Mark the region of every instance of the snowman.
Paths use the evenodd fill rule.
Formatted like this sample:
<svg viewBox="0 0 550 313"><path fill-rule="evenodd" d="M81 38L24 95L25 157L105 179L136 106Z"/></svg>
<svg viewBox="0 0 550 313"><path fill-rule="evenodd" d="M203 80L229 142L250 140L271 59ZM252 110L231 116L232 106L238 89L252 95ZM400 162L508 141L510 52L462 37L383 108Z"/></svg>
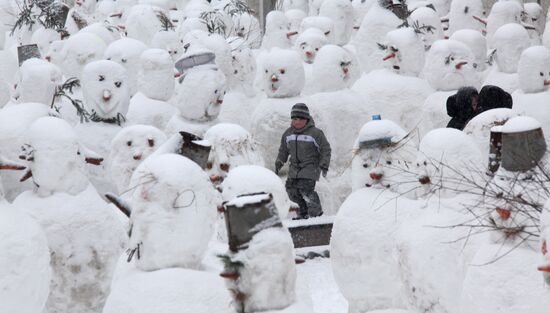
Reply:
<svg viewBox="0 0 550 313"><path fill-rule="evenodd" d="M31 177L35 187L34 191L27 191L19 195L14 202L14 207L31 215L42 227L46 235L52 258L50 263L53 271L50 289L50 295L43 312L59 312L63 311L94 312L101 310L109 290L112 272L126 240L125 227L116 210L105 203L88 181L83 167L87 151L79 145L76 134L67 122L55 117L43 117L35 121L29 128L21 157L28 161L28 170L25 177Z"/></svg>
<svg viewBox="0 0 550 313"><path fill-rule="evenodd" d="M339 45L344 45L348 43L350 39L353 27L353 8L350 1L346 0L326 0L322 2L319 13L319 16L324 16L332 19L334 23L334 32L333 36L334 40L333 43Z"/></svg>
<svg viewBox="0 0 550 313"><path fill-rule="evenodd" d="M540 273L536 270L540 265L540 243L538 239L540 214L546 197L543 190L547 188L547 183L543 178L547 170L546 145L540 123L529 117L520 116L508 120L499 130L502 134L502 161L500 167L486 189L484 207L473 209L481 218L479 226L490 232L490 237L477 251L468 268L461 295L461 312L516 312L521 309L531 312L543 312L550 304L547 292L540 284Z"/></svg>
<svg viewBox="0 0 550 313"><path fill-rule="evenodd" d="M506 91L510 93L514 92L518 87L518 63L520 56L524 50L530 46L530 41L528 33L521 25L515 23L511 23L503 26L496 31L493 37L493 45L496 50L494 56L498 68L494 68L489 74L485 80L484 85L496 85L502 88Z"/></svg>
<svg viewBox="0 0 550 313"><path fill-rule="evenodd" d="M101 156L106 157L109 155L110 143L126 122L125 116L128 110L129 98L129 86L126 71L123 67L114 61L106 60L101 60L89 63L84 69L82 76L82 91L84 99L84 104L85 114L83 122L77 125L75 130L78 134L80 140ZM109 191L115 190L109 177L105 171L109 160L106 160L106 162L97 168L90 168L91 180L101 193Z"/></svg>
<svg viewBox="0 0 550 313"><path fill-rule="evenodd" d="M110 162L108 171L117 188L119 195L128 189L131 177L134 171L139 165L144 160L166 141L166 135L161 131L153 126L145 125L132 125L124 128L116 135L111 143L111 146L109 158Z"/></svg>
<svg viewBox="0 0 550 313"><path fill-rule="evenodd" d="M138 40L130 38L122 38L110 44L107 48L104 55L105 59L113 61L123 66L125 69L128 76L128 80L130 96L134 95L137 91L138 86L137 85L140 56L142 52L148 48L145 44Z"/></svg>
<svg viewBox="0 0 550 313"><path fill-rule="evenodd" d="M462 29L453 33L449 38L451 40L455 40L463 43L470 48L474 56L475 68L478 72L484 72L487 68L487 45L486 38L479 31L470 29Z"/></svg>
<svg viewBox="0 0 550 313"><path fill-rule="evenodd" d="M226 123L220 123L210 128L205 134L204 139L209 141L212 146L209 156L207 166L207 173L209 174L211 181L217 184L222 182L227 175L228 171L238 166L245 165L256 165L263 166L264 162L257 149L253 141L251 134L239 125Z"/></svg>
<svg viewBox="0 0 550 313"><path fill-rule="evenodd" d="M482 0L464 0L462 1L452 1L448 15L449 28L448 32L451 36L455 32L462 29L473 29L481 32L485 30L485 26L487 23L484 18L485 14Z"/></svg>
<svg viewBox="0 0 550 313"><path fill-rule="evenodd" d="M401 28L387 33L385 40L380 42L379 50L383 53L382 60L386 69L375 70L362 76L351 88L360 94L367 101L370 114L380 114L384 118L397 121L400 125L404 126L407 131L411 131L418 126L421 117L420 112L423 104L433 90L424 79L418 78L424 63L424 45L421 39L412 28Z"/></svg>
<svg viewBox="0 0 550 313"><path fill-rule="evenodd" d="M545 24L545 20L543 12L541 5L535 2L530 3L524 3L524 12L521 17L522 17L522 23L531 24L535 29L528 29L529 35L531 39L531 45L541 45L541 36L543 33Z"/></svg>
<svg viewBox="0 0 550 313"><path fill-rule="evenodd" d="M215 63L216 58L215 54L206 49L195 48L192 52L187 53L176 63L176 67L182 75L178 79L174 96L170 101L180 112L173 116L168 123L165 130L169 136L178 132L183 131L202 137L207 129L211 126L217 123L217 118L220 112L226 90L226 79Z"/></svg>
<svg viewBox="0 0 550 313"><path fill-rule="evenodd" d="M303 19L307 17L307 15L304 11L297 9L293 9L285 11L285 15L287 18L289 22L289 32L299 34L300 26ZM293 35L290 39L291 39L291 44L294 45L296 40L297 36Z"/></svg>
<svg viewBox="0 0 550 313"><path fill-rule="evenodd" d="M268 193L272 188L270 184L279 181L278 185L282 185L274 173L256 166L241 166L230 172L223 184L224 213L227 220L228 233L232 228L236 233L241 230L232 227L232 223L241 223L236 220L238 214L245 214L249 210L261 211L269 216L256 225L240 225L240 227L250 227L248 240L234 242L238 235L231 234L229 242L230 251L223 256L225 268L221 276L225 278L227 287L233 292L234 306L239 312L252 312L265 311L282 313L301 312L312 312L312 307L307 295L296 295L296 271L294 251L294 246L289 232L282 224L278 212L284 211L278 205L277 195ZM265 181L260 185L252 186L249 182L241 179L246 177L255 177L255 181ZM234 197L236 191L246 191L246 193L238 193ZM253 195L248 191L256 191ZM244 182L247 186L241 186Z"/></svg>
<svg viewBox="0 0 550 313"><path fill-rule="evenodd" d="M61 54L64 44L67 41L63 40L57 40L52 42L49 46L47 51L45 52L44 57L45 60L54 64L60 67L61 67L63 61L62 54Z"/></svg>
<svg viewBox="0 0 550 313"><path fill-rule="evenodd" d="M378 43L383 42L384 38L389 31L396 29L404 22L390 10L380 4L384 1L380 1L373 4L364 18L359 29L356 34L353 42L352 43L356 48L356 50L362 52L358 56L362 71L367 73L375 69L378 69L383 67L384 52L380 50Z"/></svg>
<svg viewBox="0 0 550 313"><path fill-rule="evenodd" d="M392 191L399 193L408 191L415 186L403 182L410 181L414 175L412 171L416 148L406 132L399 126L390 120L374 120L367 123L361 128L353 146L353 157L351 168L352 190L355 191L365 187L370 188L388 188ZM414 192L406 195L414 198Z"/></svg>
<svg viewBox="0 0 550 313"><path fill-rule="evenodd" d="M262 40L261 49L264 50L269 50L275 47L279 48L284 49L290 48L291 44L290 37L297 35L290 32L288 20L284 13L280 11L275 10L268 13L266 17L265 28L265 33Z"/></svg>
<svg viewBox="0 0 550 313"><path fill-rule="evenodd" d="M51 276L50 253L44 232L37 223L26 214L15 208L5 200L2 186L0 181L0 229L1 247L3 252L0 258L0 274L3 278L0 284L0 310L4 312L20 312L25 313L42 312L48 297ZM0 157L0 170L21 170L26 167Z"/></svg>
<svg viewBox="0 0 550 313"><path fill-rule="evenodd" d="M138 92L131 98L128 111L127 118L129 124L143 124L150 125L162 130L165 128L171 118L176 114L177 110L174 106L168 103L174 92L175 81L174 80L174 65L168 52L160 49L148 49L141 54L139 62L139 69L137 75Z"/></svg>
<svg viewBox="0 0 550 313"><path fill-rule="evenodd" d="M535 117L539 120L546 134L550 134L550 118L545 109L545 104L549 101L547 89L550 84L550 50L543 46L532 46L522 52L518 66L518 75L520 89L512 94L514 105L514 109L520 113L528 116Z"/></svg>
<svg viewBox="0 0 550 313"><path fill-rule="evenodd" d="M257 143L268 168L274 170L275 160L277 153L281 135L288 126L290 122L289 118L291 109L294 104L306 101L300 95L305 83L304 71L301 58L295 51L276 49L272 49L258 66L260 75L261 76L257 76L267 97L258 104L252 115L251 132Z"/></svg>
<svg viewBox="0 0 550 313"><path fill-rule="evenodd" d="M420 133L423 134L432 129L445 126L449 119L447 115L446 106L446 101L448 97L456 93L456 90L465 86L470 86L479 87L479 82L477 74L473 65L474 61L474 57L472 51L465 45L459 41L449 40L439 40L434 43L426 55L426 63L423 70L423 75L435 92L428 96L423 106L422 113L424 118L419 125Z"/></svg>
<svg viewBox="0 0 550 313"><path fill-rule="evenodd" d="M86 33L79 33L71 36L65 42L61 51L61 64L60 66L63 72L66 77L75 77L80 79L83 68L89 63L96 60L100 60L103 56L106 46L101 38L94 34L85 32Z"/></svg>
<svg viewBox="0 0 550 313"><path fill-rule="evenodd" d="M253 49L257 49L260 47L262 39L262 33L259 21L253 14L244 12L240 14L237 14L232 17L233 21L232 25L233 27L232 35L234 36L241 37L245 41L249 48ZM189 20L187 18L186 22Z"/></svg>
<svg viewBox="0 0 550 313"><path fill-rule="evenodd" d="M35 102L47 105L52 105L57 87L61 84L62 77L61 70L55 65L40 59L32 58L23 62L18 75L18 81L14 96L15 99L20 103Z"/></svg>

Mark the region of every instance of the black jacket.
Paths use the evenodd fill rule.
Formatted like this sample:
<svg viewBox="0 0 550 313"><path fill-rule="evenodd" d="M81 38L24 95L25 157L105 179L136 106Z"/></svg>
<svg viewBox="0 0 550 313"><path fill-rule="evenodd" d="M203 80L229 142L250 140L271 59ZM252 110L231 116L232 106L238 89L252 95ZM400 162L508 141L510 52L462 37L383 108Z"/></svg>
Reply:
<svg viewBox="0 0 550 313"><path fill-rule="evenodd" d="M289 173L288 177L292 179L301 178L318 180L322 170L328 170L331 156L331 150L330 145L324 134L320 129L316 128L313 119L309 119L305 127L301 129L296 129L291 126L283 133L276 163L284 164L290 155L290 160Z"/></svg>
<svg viewBox="0 0 550 313"><path fill-rule="evenodd" d="M472 105L472 98L478 96L478 93L476 89L472 87L463 87L458 90L457 94L450 96L447 100L446 106L447 110L447 114L452 118L449 122L447 126L449 128L455 128L461 130L463 129L469 120L475 116L474 109Z"/></svg>
<svg viewBox="0 0 550 313"><path fill-rule="evenodd" d="M488 110L498 108L507 108L511 109L513 104L511 95L499 87L491 85L487 85L482 88L479 93L478 99L477 114L481 113Z"/></svg>

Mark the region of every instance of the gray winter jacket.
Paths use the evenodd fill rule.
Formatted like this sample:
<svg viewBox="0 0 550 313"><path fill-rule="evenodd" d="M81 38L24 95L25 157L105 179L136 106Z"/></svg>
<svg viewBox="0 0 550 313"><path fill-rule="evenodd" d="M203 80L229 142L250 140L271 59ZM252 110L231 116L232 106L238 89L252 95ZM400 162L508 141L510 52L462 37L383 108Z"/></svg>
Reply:
<svg viewBox="0 0 550 313"><path fill-rule="evenodd" d="M328 170L331 156L331 150L330 145L321 129L316 128L313 119L309 119L305 127L301 129L296 129L291 126L283 133L276 162L282 166L287 160L290 154L290 162L288 178L292 179L301 178L318 180L322 170Z"/></svg>

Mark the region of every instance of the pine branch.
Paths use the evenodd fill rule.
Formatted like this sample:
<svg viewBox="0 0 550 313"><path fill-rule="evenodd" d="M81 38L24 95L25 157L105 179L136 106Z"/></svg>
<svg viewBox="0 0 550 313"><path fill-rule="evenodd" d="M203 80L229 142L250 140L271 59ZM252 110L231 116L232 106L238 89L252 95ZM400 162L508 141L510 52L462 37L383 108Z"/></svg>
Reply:
<svg viewBox="0 0 550 313"><path fill-rule="evenodd" d="M165 31L174 30L175 28L174 24L172 22L168 16L163 12L162 11L158 11L156 15L160 22L161 22L162 28Z"/></svg>

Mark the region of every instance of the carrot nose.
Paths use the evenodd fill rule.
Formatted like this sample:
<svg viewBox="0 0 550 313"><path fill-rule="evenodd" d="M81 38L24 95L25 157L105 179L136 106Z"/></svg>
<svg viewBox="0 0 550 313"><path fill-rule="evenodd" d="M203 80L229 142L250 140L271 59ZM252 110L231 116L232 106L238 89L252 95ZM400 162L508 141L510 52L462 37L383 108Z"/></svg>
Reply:
<svg viewBox="0 0 550 313"><path fill-rule="evenodd" d="M431 182L430 177L428 176L422 176L419 180L420 184L424 185L432 183Z"/></svg>
<svg viewBox="0 0 550 313"><path fill-rule="evenodd" d="M313 53L309 51L306 51L305 53L306 57L311 58L313 57Z"/></svg>
<svg viewBox="0 0 550 313"><path fill-rule="evenodd" d="M221 180L221 177L217 175L211 175L210 178L211 182L214 183L215 183Z"/></svg>
<svg viewBox="0 0 550 313"><path fill-rule="evenodd" d="M271 81L274 82L278 82L278 79L276 75L272 75L271 77Z"/></svg>
<svg viewBox="0 0 550 313"><path fill-rule="evenodd" d="M134 155L133 158L135 160L141 160L142 156L141 154L137 154L139 155Z"/></svg>
<svg viewBox="0 0 550 313"><path fill-rule="evenodd" d="M511 217L511 211L508 209L501 208L497 208L495 209L498 214L501 218L501 219L506 220Z"/></svg>
<svg viewBox="0 0 550 313"><path fill-rule="evenodd" d="M477 16L472 16L472 18L476 20L486 26L487 25L487 21L486 21L483 19Z"/></svg>
<svg viewBox="0 0 550 313"><path fill-rule="evenodd" d="M288 32L287 34L287 38L291 39L289 38L291 37L298 34L298 32L294 31L292 32Z"/></svg>
<svg viewBox="0 0 550 313"><path fill-rule="evenodd" d="M392 58L395 58L396 57L395 53L392 53L383 58L383 61L386 61Z"/></svg>
<svg viewBox="0 0 550 313"><path fill-rule="evenodd" d="M50 56L46 56L44 57L46 61L51 62L51 57Z"/></svg>
<svg viewBox="0 0 550 313"><path fill-rule="evenodd" d="M217 99L216 103L219 105L221 105L223 103L223 99Z"/></svg>
<svg viewBox="0 0 550 313"><path fill-rule="evenodd" d="M544 82L544 86L546 86L550 85L550 80L545 80Z"/></svg>
<svg viewBox="0 0 550 313"><path fill-rule="evenodd" d="M455 68L458 70L460 70L462 66L468 64L468 62L462 61L464 62L460 62L455 65Z"/></svg>
<svg viewBox="0 0 550 313"><path fill-rule="evenodd" d="M371 179L376 180L378 180L382 179L383 175L384 174L374 173L370 173L369 175Z"/></svg>
<svg viewBox="0 0 550 313"><path fill-rule="evenodd" d="M347 75L349 71L350 70L346 67L343 68L343 73Z"/></svg>

